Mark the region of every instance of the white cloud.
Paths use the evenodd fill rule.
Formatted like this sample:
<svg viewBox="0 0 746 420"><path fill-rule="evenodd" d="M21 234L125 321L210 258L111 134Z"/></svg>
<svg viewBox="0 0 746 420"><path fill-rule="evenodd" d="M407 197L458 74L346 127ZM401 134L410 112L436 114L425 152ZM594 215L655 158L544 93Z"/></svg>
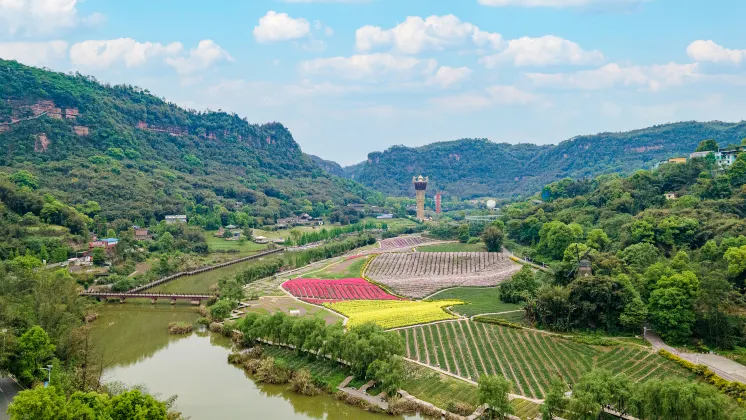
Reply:
<svg viewBox="0 0 746 420"><path fill-rule="evenodd" d="M277 13L270 10L267 14L259 19L259 25L254 28L253 33L256 40L261 43L283 41L299 39L308 35L311 30L311 25L305 18L293 18L285 13Z"/></svg>
<svg viewBox="0 0 746 420"><path fill-rule="evenodd" d="M174 58L170 57L166 58L165 62L169 65L175 68L177 72L183 75L191 74L205 70L217 63L223 61L234 61L233 57L212 40L201 40L196 48L190 50L187 56Z"/></svg>
<svg viewBox="0 0 746 420"><path fill-rule="evenodd" d="M518 39L510 40L506 49L500 53L482 58L480 62L489 68L493 68L502 62L512 62L517 66L541 66L565 64L578 65L603 63L604 57L600 51L584 51L577 43L555 36L549 35L537 38L523 37Z"/></svg>
<svg viewBox="0 0 746 420"><path fill-rule="evenodd" d="M526 105L535 103L545 105L537 95L524 91L514 86L506 85L494 85L486 88L482 91L478 91L435 98L431 99L431 103L439 107L455 110L469 110L485 108L496 105Z"/></svg>
<svg viewBox="0 0 746 420"><path fill-rule="evenodd" d="M102 14L95 13L89 16L79 17L77 8L78 0L0 0L0 30L10 35L41 36L55 34L63 30L67 30L82 24L99 24L105 19Z"/></svg>
<svg viewBox="0 0 746 420"><path fill-rule="evenodd" d="M737 50L725 48L711 40L698 40L691 43L687 48L687 53L689 57L698 62L727 63L739 64L746 59L746 50Z"/></svg>
<svg viewBox="0 0 746 420"><path fill-rule="evenodd" d="M58 41L38 42L0 42L0 58L8 60L15 60L21 63L34 66L46 66L64 58L67 52L68 45L66 41Z"/></svg>
<svg viewBox="0 0 746 420"><path fill-rule="evenodd" d="M438 65L434 59L425 60L412 57L397 56L389 53L378 53L376 54L363 54L346 57L337 57L316 59L302 62L300 66L301 71L307 75L328 76L350 80L373 82L388 78L403 79L419 76L427 76L432 74Z"/></svg>
<svg viewBox="0 0 746 420"><path fill-rule="evenodd" d="M494 48L499 48L502 38L500 34L482 31L476 26L470 23L463 22L457 17L451 14L443 16L431 16L424 19L417 16L410 16L402 23L388 30L378 26L364 26L356 31L356 47L359 51L367 52L379 47L385 47L392 46L396 51L408 54L417 54L426 50L443 50L447 48L462 47L466 44L473 44L479 47L488 46Z"/></svg>
<svg viewBox="0 0 746 420"><path fill-rule="evenodd" d="M570 73L557 73L553 74L541 73L526 73L527 77L532 80L535 85L544 87L586 90L595 90L608 89L620 86L647 88L651 90L658 90L664 87L681 84L685 82L699 78L698 68L697 64L683 64L671 63L662 65L642 66L621 66L615 62L597 69L581 71Z"/></svg>
<svg viewBox="0 0 746 420"><path fill-rule="evenodd" d="M471 69L464 67L455 68L446 66L441 66L433 76L429 79L428 83L446 88L454 85L468 79L471 75L473 73Z"/></svg>
<svg viewBox="0 0 746 420"><path fill-rule="evenodd" d="M482 5L496 7L510 6L527 7L552 7L556 8L573 7L604 6L613 6L636 5L649 0L478 0L478 3Z"/></svg>
<svg viewBox="0 0 746 420"><path fill-rule="evenodd" d="M183 48L181 43L176 42L165 45L160 43L144 42L138 42L130 38L121 38L109 40L89 40L74 44L70 47L70 60L75 65L96 68L105 68L122 61L126 67L131 68L145 64L151 58L172 56L180 54Z"/></svg>

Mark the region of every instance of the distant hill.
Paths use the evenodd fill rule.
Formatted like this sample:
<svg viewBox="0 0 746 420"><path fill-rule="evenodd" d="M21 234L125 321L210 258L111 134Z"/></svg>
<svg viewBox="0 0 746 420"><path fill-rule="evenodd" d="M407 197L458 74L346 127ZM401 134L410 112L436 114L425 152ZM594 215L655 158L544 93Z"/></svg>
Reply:
<svg viewBox="0 0 746 420"><path fill-rule="evenodd" d="M333 161L327 160L314 155L306 154L310 159L320 167L329 173L341 177L346 177L345 172L341 165Z"/></svg>
<svg viewBox="0 0 746 420"><path fill-rule="evenodd" d="M25 169L38 178L40 193L49 193L66 203L78 206L94 200L101 206L100 215L109 220L120 218L135 220L162 219L165 214L184 214L188 212L214 218L239 209L251 216L277 217L308 209L314 204L330 200L339 205L363 200L372 193L355 182L330 175L304 154L287 129L280 123L252 124L232 113L186 110L153 96L146 90L130 86L109 86L87 76L63 74L22 65L13 61L0 61L0 172L12 173Z"/></svg>
<svg viewBox="0 0 746 420"><path fill-rule="evenodd" d="M681 122L621 133L603 133L595 135L579 136L555 145L546 145L493 143L485 139L467 139L436 143L416 148L394 146L385 151L369 153L367 161L343 168L347 177L384 193L392 195L412 195L411 177L421 174L430 177L429 191L442 191L449 195L461 198L485 196L504 197L536 193L546 184L566 177L575 178L593 177L606 173L629 173L638 169L651 167L655 162L677 155L689 155L702 139L715 138L722 146L738 142L746 136L746 123L700 122Z"/></svg>

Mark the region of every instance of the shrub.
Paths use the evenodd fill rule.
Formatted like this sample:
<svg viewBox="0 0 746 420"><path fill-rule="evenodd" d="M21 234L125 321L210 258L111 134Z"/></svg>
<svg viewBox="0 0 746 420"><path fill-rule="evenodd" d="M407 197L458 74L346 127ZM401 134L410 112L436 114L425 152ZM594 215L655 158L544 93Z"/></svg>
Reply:
<svg viewBox="0 0 746 420"><path fill-rule="evenodd" d="M417 403L411 400L404 398L398 398L389 400L389 407L388 411L390 415L399 416L406 414L413 414L417 412L418 407Z"/></svg>
<svg viewBox="0 0 746 420"><path fill-rule="evenodd" d="M580 335L582 336L571 336L566 338L572 341L583 344L598 346L613 346L619 344L614 340L598 336Z"/></svg>
<svg viewBox="0 0 746 420"><path fill-rule="evenodd" d="M307 369L301 369L294 373L290 383L289 389L294 392L303 395L312 396L317 395L322 392L315 384L309 370Z"/></svg>
<svg viewBox="0 0 746 420"><path fill-rule="evenodd" d="M506 320L497 318L493 318L486 316L477 316L473 318L474 321L499 325L517 329L523 329L524 327L520 325L510 322Z"/></svg>
<svg viewBox="0 0 746 420"><path fill-rule="evenodd" d="M209 330L212 332L217 333L221 333L222 331L223 325L217 322L212 322L209 326Z"/></svg>
<svg viewBox="0 0 746 420"><path fill-rule="evenodd" d="M207 318L205 317L201 317L196 320L196 324L208 326L210 324L210 320Z"/></svg>
<svg viewBox="0 0 746 420"><path fill-rule="evenodd" d="M266 357L268 358L262 359L256 371L256 378L261 382L273 384L287 384L291 378L292 374L291 369L281 360L276 360L272 357Z"/></svg>
<svg viewBox="0 0 746 420"><path fill-rule="evenodd" d="M450 402L447 406L447 411L464 416L469 416L475 411L474 407L466 403L462 402Z"/></svg>
<svg viewBox="0 0 746 420"><path fill-rule="evenodd" d="M178 321L180 322L171 322L168 327L169 333L174 335L181 334L187 334L192 332L193 328L191 324L184 322Z"/></svg>

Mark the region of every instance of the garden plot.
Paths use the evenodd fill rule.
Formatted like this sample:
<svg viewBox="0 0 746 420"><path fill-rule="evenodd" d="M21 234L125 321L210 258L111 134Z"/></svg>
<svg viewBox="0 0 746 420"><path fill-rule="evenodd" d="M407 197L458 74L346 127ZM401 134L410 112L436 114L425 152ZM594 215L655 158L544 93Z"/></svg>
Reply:
<svg viewBox="0 0 746 420"><path fill-rule="evenodd" d="M468 321L459 321L419 326L398 331L405 341L407 357L445 370L462 377L476 380L484 374L504 376L513 383L515 393L536 398L543 398L548 389L552 377L560 376L571 385L584 374L595 368L604 368L616 373L622 373L637 382L655 378L671 378L692 379L695 375L645 348L624 345L609 347L591 346L570 341L557 336L534 331L509 328L490 324Z"/></svg>
<svg viewBox="0 0 746 420"><path fill-rule="evenodd" d="M472 252L436 252L416 253L394 253L378 255L369 265L365 275L371 279L391 288L395 292L409 297L421 298L445 288L459 286L495 286L500 282L510 277L522 267L515 263L502 253Z"/></svg>
<svg viewBox="0 0 746 420"><path fill-rule="evenodd" d="M386 329L401 327L457 318L458 317L446 312L442 308L464 303L458 300L442 300L429 302L392 300L383 301L369 300L354 300L332 303L327 303L323 305L350 318L346 326L353 327L368 322L372 322Z"/></svg>
<svg viewBox="0 0 746 420"><path fill-rule="evenodd" d="M294 279L286 282L281 286L295 297L310 303L318 304L350 300L398 300L401 299L388 293L379 287L360 278L349 278L351 279L330 280L308 279Z"/></svg>
<svg viewBox="0 0 746 420"><path fill-rule="evenodd" d="M392 249L407 248L413 248L422 244L427 243L434 242L434 240L417 236L400 236L402 237L391 238L380 241L380 249L388 250Z"/></svg>

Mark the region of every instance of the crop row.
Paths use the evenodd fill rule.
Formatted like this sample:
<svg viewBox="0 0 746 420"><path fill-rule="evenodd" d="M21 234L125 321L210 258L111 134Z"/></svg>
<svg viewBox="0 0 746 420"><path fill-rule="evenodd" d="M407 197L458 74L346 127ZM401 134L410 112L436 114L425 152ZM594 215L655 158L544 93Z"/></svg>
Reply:
<svg viewBox="0 0 746 420"><path fill-rule="evenodd" d="M501 262L510 261L507 257L500 253L476 252L417 252L413 253L391 253L381 255L374 260L368 269L368 274L382 277L395 276L447 275L466 274L477 272Z"/></svg>
<svg viewBox="0 0 746 420"><path fill-rule="evenodd" d="M433 241L429 239L416 236L403 236L401 237L391 238L382 240L379 244L381 249L391 249L404 248L415 247L424 243L431 242Z"/></svg>
<svg viewBox="0 0 746 420"><path fill-rule="evenodd" d="M394 291L402 295L417 298L421 298L445 288L459 286L494 286L513 275L521 267L499 253L465 253L435 252L431 253L382 254L375 258L369 265L365 274L370 278L389 287Z"/></svg>
<svg viewBox="0 0 746 420"><path fill-rule="evenodd" d="M300 299L313 303L333 302L345 300L398 300L399 298L388 293L379 287L364 280L359 278L352 279L329 280L307 279L294 279L283 283L282 287L294 296Z"/></svg>
<svg viewBox="0 0 746 420"><path fill-rule="evenodd" d="M516 393L532 397L541 398L545 395L552 377L559 376L569 383L574 383L583 375L595 367L606 368L615 373L623 373L636 382L662 376L689 377L687 372L647 349L622 346L607 348L595 347L577 343L555 336L533 331L512 329L494 325L468 321L458 321L404 329L399 331L406 343L407 357L443 369L460 376L474 380L485 374L504 376L512 382Z"/></svg>
<svg viewBox="0 0 746 420"><path fill-rule="evenodd" d="M458 300L443 300L427 302L419 301L402 301L388 300L384 301L366 300L355 300L323 304L331 309L349 317L347 326L352 327L369 322L375 323L386 329L415 325L456 318L457 317L444 311L443 308L464 303ZM423 351L425 350L423 342Z"/></svg>

